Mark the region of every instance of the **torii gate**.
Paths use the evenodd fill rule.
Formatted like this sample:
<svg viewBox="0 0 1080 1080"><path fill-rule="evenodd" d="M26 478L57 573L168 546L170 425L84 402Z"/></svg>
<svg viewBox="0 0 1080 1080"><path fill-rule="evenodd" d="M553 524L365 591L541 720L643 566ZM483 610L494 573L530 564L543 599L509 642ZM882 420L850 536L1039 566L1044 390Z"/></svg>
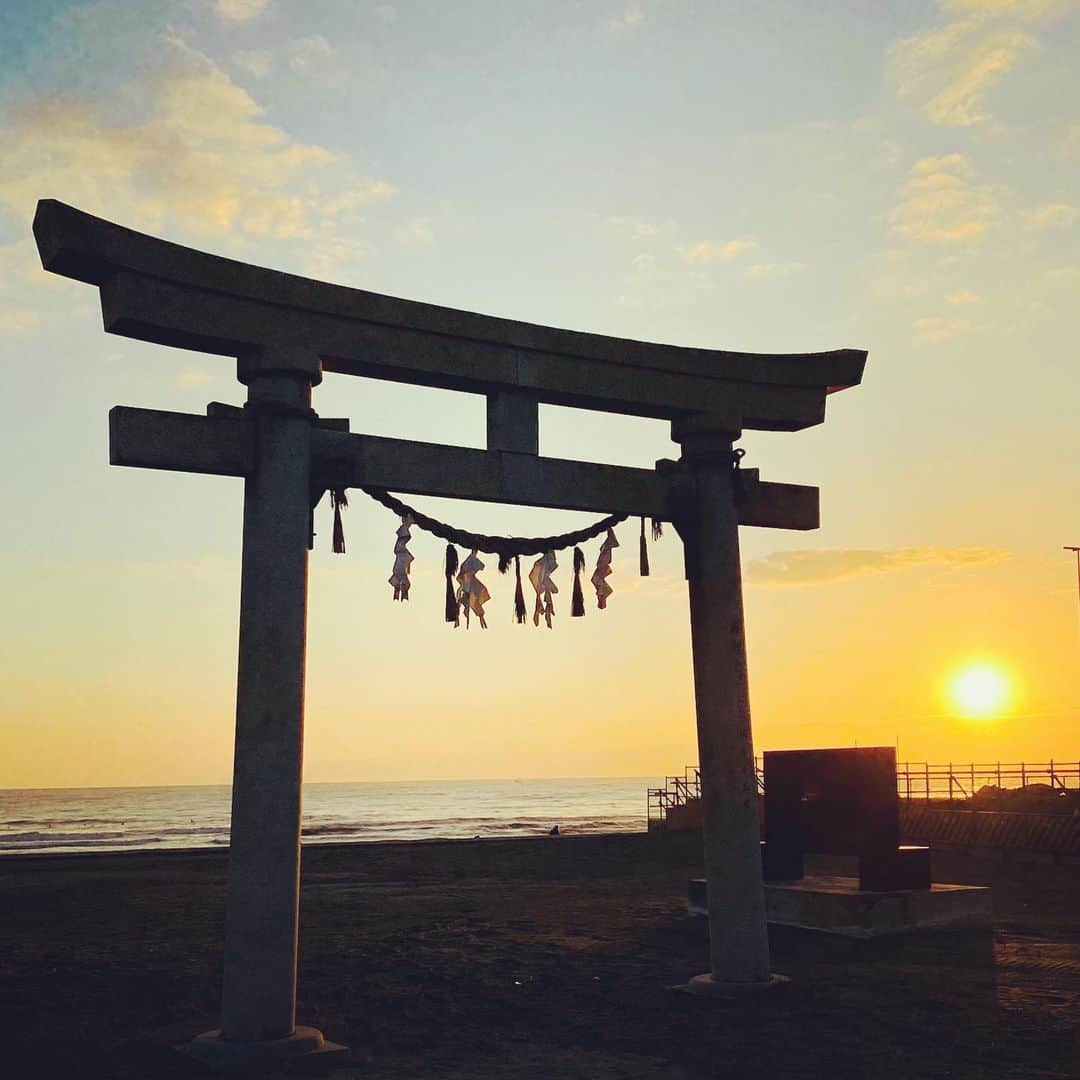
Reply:
<svg viewBox="0 0 1080 1080"><path fill-rule="evenodd" d="M684 540L690 611L709 911L710 971L689 984L701 992L731 993L771 986L750 722L738 532L738 524L804 530L818 527L818 489L760 481L756 470L734 471L733 443L745 429L795 431L824 422L826 394L860 383L867 353L848 349L816 354L771 355L684 348L567 331L434 306L306 279L199 252L124 228L51 199L39 202L33 229L44 269L98 286L106 332L236 358L238 379L249 388L245 409L210 405L205 416L116 407L109 412L111 464L245 477L236 728L221 1028L190 1043L191 1052L214 1064L267 1060L331 1049L317 1030L295 1025L308 552L311 509L325 489L361 485L414 494L672 519ZM320 420L311 407L311 392L327 370L487 395L487 451L351 434L345 421ZM671 420L682 458L650 470L543 458L538 455L538 406L542 402Z"/></svg>

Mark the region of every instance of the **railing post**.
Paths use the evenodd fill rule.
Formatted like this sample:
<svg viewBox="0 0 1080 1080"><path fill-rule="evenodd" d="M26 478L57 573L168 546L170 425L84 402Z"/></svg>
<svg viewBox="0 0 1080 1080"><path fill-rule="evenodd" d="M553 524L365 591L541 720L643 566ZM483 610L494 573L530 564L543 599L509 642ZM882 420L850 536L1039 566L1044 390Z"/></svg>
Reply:
<svg viewBox="0 0 1080 1080"><path fill-rule="evenodd" d="M1002 781L1001 770L1001 764L999 760L997 763L996 772L997 778L996 785L1000 790Z"/></svg>
<svg viewBox="0 0 1080 1080"><path fill-rule="evenodd" d="M1056 786L1054 771L1054 763L1052 758L1049 763L1050 787L1051 785L1052 791Z"/></svg>
<svg viewBox="0 0 1080 1080"><path fill-rule="evenodd" d="M930 789L930 768L928 762L924 762L925 774L925 800L929 803L931 798Z"/></svg>
<svg viewBox="0 0 1080 1080"><path fill-rule="evenodd" d="M1025 761L1020 763L1021 781L1021 787L1022 789L1026 787L1026 765Z"/></svg>

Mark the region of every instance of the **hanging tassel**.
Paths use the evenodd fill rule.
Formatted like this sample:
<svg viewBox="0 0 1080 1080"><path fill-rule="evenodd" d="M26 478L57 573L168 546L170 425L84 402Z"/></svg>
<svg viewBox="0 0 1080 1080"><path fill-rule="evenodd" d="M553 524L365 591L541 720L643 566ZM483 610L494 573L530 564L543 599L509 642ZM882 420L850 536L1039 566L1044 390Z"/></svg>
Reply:
<svg viewBox="0 0 1080 1080"><path fill-rule="evenodd" d="M458 569L458 555L455 548L452 544L448 544L446 549L445 568L446 589L445 598L445 622L452 623L456 628L459 624L459 608L454 581L454 576Z"/></svg>
<svg viewBox="0 0 1080 1080"><path fill-rule="evenodd" d="M395 601L408 601L411 584L409 574L414 558L407 545L411 538L410 528L413 523L411 515L407 514L401 517L401 525L397 531L394 552L395 557L391 576L387 581L393 588L393 597Z"/></svg>
<svg viewBox="0 0 1080 1080"><path fill-rule="evenodd" d="M592 576L591 581L596 591L598 608L602 610L606 608L608 598L614 591L607 579L612 573L612 558L613 550L620 545L614 533L613 529L609 528L605 539L601 546L598 556L596 567Z"/></svg>
<svg viewBox="0 0 1080 1080"><path fill-rule="evenodd" d="M348 500L344 489L331 490L331 501L333 508L333 530L332 549L334 553L341 554L346 552L345 540L341 513L342 509L348 506Z"/></svg>
<svg viewBox="0 0 1080 1080"><path fill-rule="evenodd" d="M573 582L571 617L584 617L585 609L580 575L585 565L585 559L584 555L579 547L574 547L573 556L574 584Z"/></svg>
<svg viewBox="0 0 1080 1080"><path fill-rule="evenodd" d="M651 520L651 532L653 543L661 539L663 534L663 524L661 520L654 517Z"/></svg>
<svg viewBox="0 0 1080 1080"><path fill-rule="evenodd" d="M640 569L640 576L645 577L650 576L650 571L647 542L645 530L645 518L641 517L641 526L639 547Z"/></svg>
<svg viewBox="0 0 1080 1080"><path fill-rule="evenodd" d="M520 556L515 555L514 560L516 580L516 585L514 601L515 605L515 619L518 624L525 624L527 617L527 611L522 586L520 564Z"/></svg>
<svg viewBox="0 0 1080 1080"><path fill-rule="evenodd" d="M509 553L505 551L499 552L498 561L498 572L501 574L505 574L508 570L511 563L514 557Z"/></svg>

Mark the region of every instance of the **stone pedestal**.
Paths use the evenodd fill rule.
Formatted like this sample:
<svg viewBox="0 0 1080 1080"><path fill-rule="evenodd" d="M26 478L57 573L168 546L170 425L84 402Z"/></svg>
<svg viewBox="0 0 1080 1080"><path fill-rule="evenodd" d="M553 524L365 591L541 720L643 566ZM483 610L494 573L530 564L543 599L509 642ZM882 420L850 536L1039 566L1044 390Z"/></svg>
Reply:
<svg viewBox="0 0 1080 1080"><path fill-rule="evenodd" d="M299 1071L319 1073L346 1065L350 1054L346 1047L326 1041L317 1029L296 1025L292 1034L286 1038L245 1042L226 1040L220 1030L210 1031L179 1047L180 1052L218 1071L260 1076L270 1071Z"/></svg>
<svg viewBox="0 0 1080 1080"><path fill-rule="evenodd" d="M864 939L926 930L990 925L992 917L992 897L990 888L965 885L935 884L927 889L872 891L860 889L858 878L823 875L811 875L795 882L766 884L764 890L768 923ZM690 882L688 907L692 914L706 914L708 889L703 878Z"/></svg>

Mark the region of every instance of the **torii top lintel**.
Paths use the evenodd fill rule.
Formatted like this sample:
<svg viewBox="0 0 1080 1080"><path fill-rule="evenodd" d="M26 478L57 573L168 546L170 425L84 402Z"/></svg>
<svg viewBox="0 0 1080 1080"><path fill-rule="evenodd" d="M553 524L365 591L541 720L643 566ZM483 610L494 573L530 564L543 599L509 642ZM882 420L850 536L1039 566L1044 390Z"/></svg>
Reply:
<svg viewBox="0 0 1080 1080"><path fill-rule="evenodd" d="M542 326L406 300L300 277L201 252L125 228L48 198L39 202L33 228L44 269L99 286L106 331L134 338L211 353L240 357L292 351L310 356L316 382L319 369L480 393L522 392L542 402L669 419L709 413L732 418L740 429L797 430L823 422L826 394L860 383L867 353L862 350L777 355L697 349L635 341Z"/></svg>

